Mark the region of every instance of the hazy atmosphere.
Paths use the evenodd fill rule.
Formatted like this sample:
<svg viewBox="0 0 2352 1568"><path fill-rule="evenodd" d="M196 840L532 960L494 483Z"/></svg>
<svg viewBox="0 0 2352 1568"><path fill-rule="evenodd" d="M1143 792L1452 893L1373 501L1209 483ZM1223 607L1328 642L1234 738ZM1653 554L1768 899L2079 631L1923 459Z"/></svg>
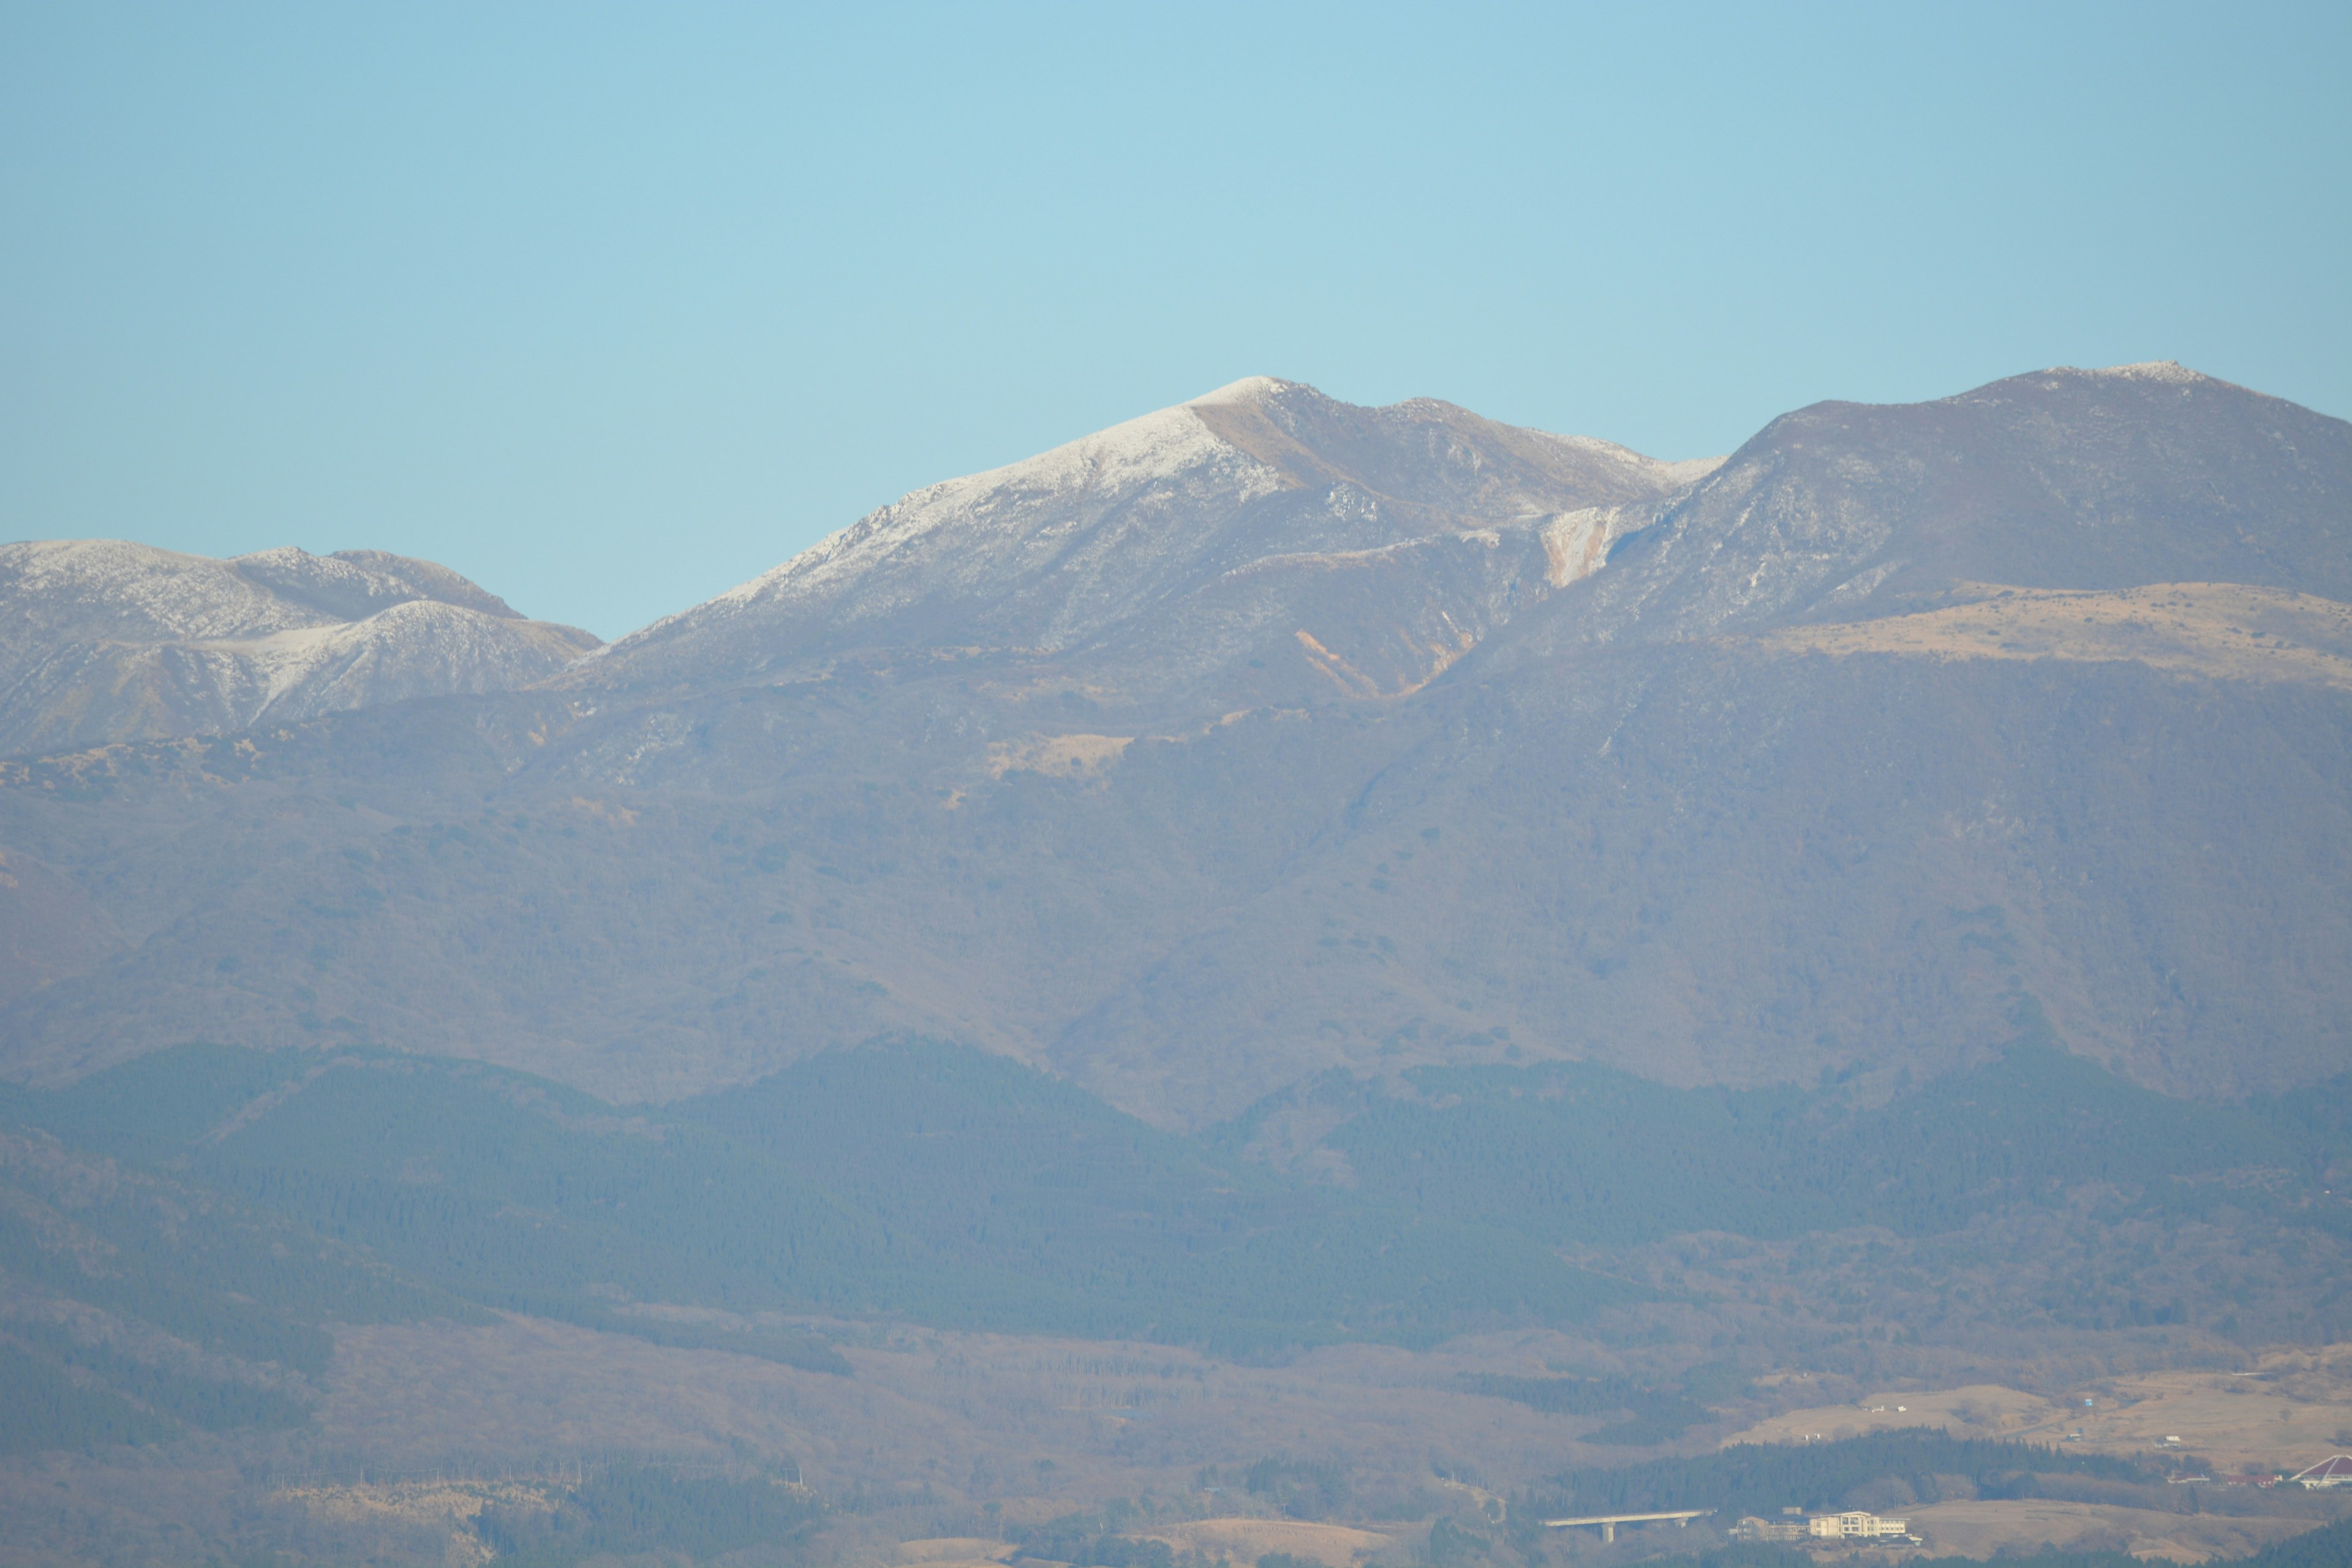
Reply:
<svg viewBox="0 0 2352 1568"><path fill-rule="evenodd" d="M2352 1564L2352 29L2341 7L896 9L0 6L0 1568L1790 1568Z"/></svg>

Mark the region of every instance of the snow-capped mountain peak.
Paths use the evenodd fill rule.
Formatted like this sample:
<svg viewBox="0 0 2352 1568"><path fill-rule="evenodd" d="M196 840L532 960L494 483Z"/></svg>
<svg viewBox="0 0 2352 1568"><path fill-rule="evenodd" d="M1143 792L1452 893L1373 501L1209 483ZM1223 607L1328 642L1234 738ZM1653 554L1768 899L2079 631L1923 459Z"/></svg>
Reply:
<svg viewBox="0 0 2352 1568"><path fill-rule="evenodd" d="M1254 375L1006 466L919 489L753 580L618 642L593 668L593 679L671 681L690 670L753 673L854 646L952 646L1066 649L1116 635L1152 606L1173 605L1259 561L1312 559L1543 522L1579 509L1652 500L1699 478L1712 464L1664 464L1609 443L1503 426L1433 399L1370 409L1344 404L1302 384Z"/></svg>

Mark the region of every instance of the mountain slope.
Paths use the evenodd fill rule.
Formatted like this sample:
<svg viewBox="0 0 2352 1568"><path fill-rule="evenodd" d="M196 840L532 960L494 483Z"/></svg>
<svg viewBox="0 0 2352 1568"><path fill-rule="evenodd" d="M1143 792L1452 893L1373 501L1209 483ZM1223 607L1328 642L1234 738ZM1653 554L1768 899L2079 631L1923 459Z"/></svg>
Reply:
<svg viewBox="0 0 2352 1568"><path fill-rule="evenodd" d="M0 547L0 755L228 730L417 697L507 689L547 677L599 645L584 631L525 619L468 581L434 563L362 550L320 557L289 547L222 562L111 541L27 542Z"/></svg>
<svg viewBox="0 0 2352 1568"><path fill-rule="evenodd" d="M1588 634L1681 637L1804 620L1861 620L1936 605L1979 584L2110 591L2162 583L2220 582L2278 587L2352 602L2352 516L2346 511L2345 476L2352 470L2352 426L2178 366L2165 363L2094 371L2058 369L2013 377L1945 400L1902 406L1821 404L1772 421L1649 533L1624 547L1606 584L1597 584Z"/></svg>
<svg viewBox="0 0 2352 1568"><path fill-rule="evenodd" d="M1258 377L1127 423L1014 465L917 490L755 580L624 639L576 673L577 683L628 689L767 676L864 647L1069 654L1138 636L1161 652L1118 661L1123 689L1169 690L1169 643L1183 645L1174 665L1194 678L1290 635L1266 631L1257 601L1297 594L1298 581L1378 568L1396 551L1414 587L1469 619L1494 619L1492 600L1524 579L1531 590L1571 577L1558 543L1565 514L1658 500L1706 473L1710 463L1661 463L1607 443L1504 426L1428 399L1373 410L1340 404L1307 387ZM1428 560L1468 563L1463 572L1430 571Z"/></svg>
<svg viewBox="0 0 2352 1568"><path fill-rule="evenodd" d="M0 1026L5 1070L45 1080L193 1038L276 1046L344 1041L493 1059L630 1101L748 1082L829 1046L912 1030L1042 1064L1160 1125L1200 1126L1334 1068L1388 1081L1423 1064L1585 1059L1676 1085L1919 1081L1981 1064L2027 1027L2162 1091L2219 1096L2287 1089L2337 1072L2352 1016L2352 661L2341 545L2352 502L2352 443L2343 424L2176 369L2039 374L1913 408L1826 405L1780 419L1720 468L1685 468L1492 425L1436 404L1355 411L1284 384L1251 384L1022 465L921 492L764 578L523 691L352 713L252 738L0 768L1 924L29 955Z"/></svg>

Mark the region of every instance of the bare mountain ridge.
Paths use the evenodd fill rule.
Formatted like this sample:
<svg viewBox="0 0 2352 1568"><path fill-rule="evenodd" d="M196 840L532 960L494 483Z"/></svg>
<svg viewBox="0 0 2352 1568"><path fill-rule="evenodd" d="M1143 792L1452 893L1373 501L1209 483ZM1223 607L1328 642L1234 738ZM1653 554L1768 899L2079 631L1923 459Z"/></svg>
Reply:
<svg viewBox="0 0 2352 1568"><path fill-rule="evenodd" d="M17 766L0 778L0 843L77 940L0 1016L7 1071L47 1078L185 1038L288 1043L350 1038L495 1058L633 1100L747 1080L829 1045L914 1029L1045 1064L1157 1121L1198 1126L1332 1068L1384 1079L1417 1063L1589 1058L1675 1083L1811 1081L1822 1073L1932 1076L1981 1058L2037 1018L2063 1043L2170 1092L2230 1095L2340 1072L2352 1006L2352 709L2336 670L2352 451L2344 424L2182 371L2039 373L1910 408L1825 405L1780 420L1711 474L1585 454L1429 405L1352 411L1297 389L1253 395L1305 428L1218 435L1198 413L921 493L733 594L626 640L535 690L350 714L200 756L141 749Z"/></svg>
<svg viewBox="0 0 2352 1568"><path fill-rule="evenodd" d="M764 675L864 647L953 647L1068 655L1134 643L1126 679L1148 684L1171 658L1195 677L1257 653L1295 628L1267 629L1260 601L1295 595L1294 578L1403 570L1384 594L1423 592L1438 608L1484 624L1520 582L1558 586L1589 563L1578 545L1604 527L1599 510L1655 502L1706 473L1712 462L1662 463L1605 442L1505 426L1433 399L1374 409L1344 405L1305 386L1259 376L1108 429L1015 465L919 489L751 582L619 641L575 674L576 684L628 689Z"/></svg>
<svg viewBox="0 0 2352 1568"><path fill-rule="evenodd" d="M226 731L419 697L507 689L545 678L599 645L587 632L522 618L501 600L439 564L367 550L318 556L289 547L220 561L110 540L25 542L0 547L0 754Z"/></svg>
<svg viewBox="0 0 2352 1568"><path fill-rule="evenodd" d="M1801 621L1860 620L1944 604L1976 583L2052 589L2120 589L2168 582L2237 582L2352 601L2352 525L2342 484L2352 465L2352 426L2173 364L2157 363L2090 371L2061 368L2007 379L1948 399L1904 406L1820 403L1771 422L1622 557L1586 619L1591 635L1679 638Z"/></svg>
<svg viewBox="0 0 2352 1568"><path fill-rule="evenodd" d="M1029 653L1086 665L1094 680L1130 699L1226 707L1296 697L1288 680L1251 672L1305 661L1322 684L1357 697L1416 690L1509 620L1617 556L1619 566L1551 621L1561 636L1675 639L1797 620L1862 619L1956 602L1983 585L2089 589L2179 582L2245 583L2352 599L2352 535L2327 479L2348 462L2344 424L2168 363L2033 373L1937 402L1907 405L1818 405L1778 419L1730 458L1662 463L1601 442L1502 426L1433 399L1358 409L1297 384L1255 377L1010 467L919 490L748 584L619 642L573 679L614 689L692 687L883 647ZM2241 515L2250 479L2266 498L2261 515Z"/></svg>

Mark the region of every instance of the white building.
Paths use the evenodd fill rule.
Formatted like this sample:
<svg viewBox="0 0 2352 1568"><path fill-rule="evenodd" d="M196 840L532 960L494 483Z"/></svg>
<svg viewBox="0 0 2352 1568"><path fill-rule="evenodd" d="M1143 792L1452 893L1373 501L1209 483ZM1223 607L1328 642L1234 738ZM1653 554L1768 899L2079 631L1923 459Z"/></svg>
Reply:
<svg viewBox="0 0 2352 1568"><path fill-rule="evenodd" d="M1807 1521L1810 1536L1819 1539L1876 1539L1905 1536L1907 1532L1907 1521L1883 1519L1874 1514L1859 1510L1811 1516Z"/></svg>
<svg viewBox="0 0 2352 1568"><path fill-rule="evenodd" d="M1729 1531L1733 1538L1744 1542L1797 1542L1810 1538L1819 1540L1876 1540L1902 1538L1907 1535L1907 1521L1885 1519L1859 1510L1774 1521L1754 1516L1745 1517Z"/></svg>

